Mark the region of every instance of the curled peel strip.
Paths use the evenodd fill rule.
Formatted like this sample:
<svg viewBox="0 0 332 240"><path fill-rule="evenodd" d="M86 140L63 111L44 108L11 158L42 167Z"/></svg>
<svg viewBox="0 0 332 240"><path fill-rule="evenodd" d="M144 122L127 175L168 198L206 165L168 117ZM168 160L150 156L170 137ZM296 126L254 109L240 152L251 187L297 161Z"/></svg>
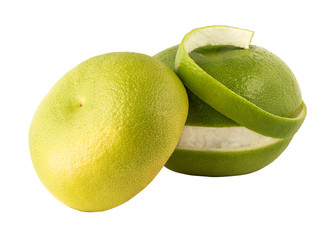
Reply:
<svg viewBox="0 0 332 240"><path fill-rule="evenodd" d="M193 59L189 55L190 52L197 48L208 45L231 45L237 47L248 49L254 33L251 31L225 26L213 26L196 29L190 32L184 37L178 49L175 61L175 70L187 88L212 107L229 118L246 127L260 134L277 138L283 138L293 136L301 126L306 116L306 107L303 101L298 110L289 117L283 117L272 114L262 109L229 89L224 85L216 80L197 65Z"/></svg>

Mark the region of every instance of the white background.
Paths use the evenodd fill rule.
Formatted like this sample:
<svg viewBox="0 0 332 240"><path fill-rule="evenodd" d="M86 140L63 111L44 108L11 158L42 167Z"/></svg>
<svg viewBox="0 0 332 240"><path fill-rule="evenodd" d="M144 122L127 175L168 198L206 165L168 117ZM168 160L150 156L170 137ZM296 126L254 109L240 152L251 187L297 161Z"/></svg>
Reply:
<svg viewBox="0 0 332 240"><path fill-rule="evenodd" d="M331 11L327 1L234 1L180 1L124 1L0 1L0 100L1 120L0 129L1 152L0 163L0 239L201 239L332 239L332 188L331 125L332 57ZM164 168L150 185L130 201L114 209L97 213L86 213L73 210L56 200L41 184L32 166L28 145L28 131L33 114L42 99L58 79L77 64L93 56L113 51L132 51L153 55L161 50L179 43L184 34L192 29L209 25L227 25L254 30L255 34L252 43L266 48L275 53L287 63L296 75L308 108L307 119L285 152L272 164L258 172L243 176L219 178L195 177L175 173Z"/></svg>

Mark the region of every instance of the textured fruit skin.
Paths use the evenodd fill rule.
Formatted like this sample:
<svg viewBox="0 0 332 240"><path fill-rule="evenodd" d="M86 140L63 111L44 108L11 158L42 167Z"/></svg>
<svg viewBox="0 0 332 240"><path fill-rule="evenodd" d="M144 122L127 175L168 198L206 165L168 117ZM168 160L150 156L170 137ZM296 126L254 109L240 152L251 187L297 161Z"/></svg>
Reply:
<svg viewBox="0 0 332 240"><path fill-rule="evenodd" d="M34 167L41 181L55 197L70 207L83 211L103 211L117 206L129 200L149 184L161 169L173 151L181 135L188 111L188 102L187 95L182 83L174 73L164 64L146 55L135 53L111 53L92 58L78 65L59 80L44 99L38 108L32 121L29 134L29 144Z"/></svg>
<svg viewBox="0 0 332 240"><path fill-rule="evenodd" d="M254 172L266 166L275 160L287 147L293 136L289 137L283 138L272 144L262 147L250 150L238 151L205 151L178 149L177 147L172 155L165 165L169 169L177 172L191 175L210 176L216 177L221 176L227 176L240 175ZM189 100L189 111L186 126L219 127L236 127L240 125L228 118L207 104L187 89ZM211 48L204 48L194 51L191 56L196 61L204 65L206 71L214 77L219 77L221 71L217 71L219 67L223 67L221 63L215 63L224 60L219 57L224 52L237 50L229 47L218 47L213 48L219 48L216 52ZM175 58L177 52L178 46L173 46L153 56L162 61L173 70ZM295 99L294 105L299 104L297 89L294 93ZM213 65L204 64L204 61L211 57L215 59L207 61ZM236 86L245 93L245 90L240 88L247 87L251 88L249 83L249 86ZM236 64L230 55L231 60L231 64ZM285 110L281 107L279 113ZM259 48L257 51L266 51ZM252 46L251 50L258 47ZM255 49L253 55L255 55L256 49ZM293 106L295 110L297 106ZM250 61L248 58L246 61Z"/></svg>
<svg viewBox="0 0 332 240"><path fill-rule="evenodd" d="M277 143L265 146L257 149L233 152L231 151L200 151L180 149L176 149L166 164L165 167L176 172L192 175L209 176L214 177L242 175L257 171L263 168L271 163L286 149L292 138L293 137L280 139Z"/></svg>

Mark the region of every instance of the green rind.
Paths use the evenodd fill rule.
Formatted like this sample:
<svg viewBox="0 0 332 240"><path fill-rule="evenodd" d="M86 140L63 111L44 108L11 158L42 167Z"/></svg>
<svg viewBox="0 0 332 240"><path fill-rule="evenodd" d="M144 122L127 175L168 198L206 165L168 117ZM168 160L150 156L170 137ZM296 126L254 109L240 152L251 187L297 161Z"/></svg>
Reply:
<svg viewBox="0 0 332 240"><path fill-rule="evenodd" d="M272 137L283 138L293 136L301 126L306 116L306 107L303 101L296 116L288 117L280 117L265 111L242 97L238 95L216 80L197 65L193 59L189 55L185 48L186 41L192 36L193 32L208 28L204 28L193 30L184 37L177 51L175 62L175 68L176 72L187 88L205 102L218 111L236 122L260 134ZM222 26L213 26L213 28L225 28Z"/></svg>
<svg viewBox="0 0 332 240"><path fill-rule="evenodd" d="M176 172L190 175L207 176L215 177L226 176L230 176L246 174L259 170L270 164L272 162L286 149L292 138L292 137L281 139L280 141L263 147L252 150L238 151L201 151L180 149L176 149L164 167Z"/></svg>
<svg viewBox="0 0 332 240"><path fill-rule="evenodd" d="M217 111L204 102L190 91L187 88L187 92L189 101L189 106L193 107L189 107L188 116L185 125L188 126L214 127L234 127L239 126L239 124L226 117L226 116Z"/></svg>
<svg viewBox="0 0 332 240"><path fill-rule="evenodd" d="M191 92L190 90L186 89L188 94L189 104L190 105L188 115L186 122L186 126L193 126L214 127L227 127L240 126L238 124L208 105ZM174 71L174 63L179 44L164 50L153 57L161 61Z"/></svg>

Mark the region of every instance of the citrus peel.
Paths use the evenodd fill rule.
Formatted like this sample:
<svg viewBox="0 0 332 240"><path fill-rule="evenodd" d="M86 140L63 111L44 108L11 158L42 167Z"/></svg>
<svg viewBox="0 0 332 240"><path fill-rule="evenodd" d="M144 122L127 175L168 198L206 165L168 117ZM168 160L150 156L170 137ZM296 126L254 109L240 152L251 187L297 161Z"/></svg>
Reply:
<svg viewBox="0 0 332 240"><path fill-rule="evenodd" d="M181 79L187 88L209 105L224 115L247 128L263 135L278 138L284 138L293 136L301 126L306 116L306 106L303 101L296 112L287 117L279 116L266 111L244 98L234 92L218 81L206 72L190 57L189 53L200 47L210 45L228 45L248 49L253 35L252 31L225 26L212 26L193 30L185 35L178 49L175 60L175 70L177 74Z"/></svg>

